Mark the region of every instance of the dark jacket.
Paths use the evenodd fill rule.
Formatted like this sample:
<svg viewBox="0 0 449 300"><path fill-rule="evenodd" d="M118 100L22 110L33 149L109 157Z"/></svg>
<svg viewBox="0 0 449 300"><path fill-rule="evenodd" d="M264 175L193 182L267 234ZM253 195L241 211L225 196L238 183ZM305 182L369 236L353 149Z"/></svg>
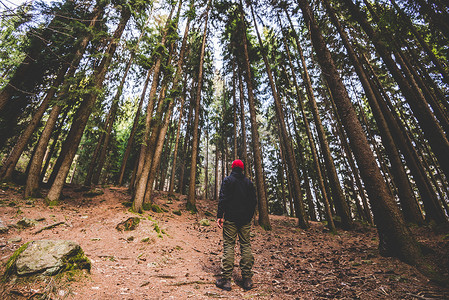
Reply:
<svg viewBox="0 0 449 300"><path fill-rule="evenodd" d="M217 218L221 218L241 224L247 224L252 218L254 214L256 203L256 194L254 186L250 180L244 176L240 168L236 167L232 171L230 175L223 180L220 191Z"/></svg>

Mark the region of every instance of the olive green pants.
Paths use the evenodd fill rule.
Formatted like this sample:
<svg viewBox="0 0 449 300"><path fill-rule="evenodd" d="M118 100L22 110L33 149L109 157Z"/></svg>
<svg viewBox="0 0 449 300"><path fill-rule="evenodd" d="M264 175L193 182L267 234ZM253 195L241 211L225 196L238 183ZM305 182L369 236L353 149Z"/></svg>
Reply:
<svg viewBox="0 0 449 300"><path fill-rule="evenodd" d="M226 279L230 279L234 268L234 250L237 236L238 234L241 254L240 265L241 273L243 278L252 278L253 273L252 268L254 263L254 259L251 248L250 239L251 223L243 225L238 225L234 222L228 221L225 220L223 227L223 237L224 251L222 261L222 276Z"/></svg>

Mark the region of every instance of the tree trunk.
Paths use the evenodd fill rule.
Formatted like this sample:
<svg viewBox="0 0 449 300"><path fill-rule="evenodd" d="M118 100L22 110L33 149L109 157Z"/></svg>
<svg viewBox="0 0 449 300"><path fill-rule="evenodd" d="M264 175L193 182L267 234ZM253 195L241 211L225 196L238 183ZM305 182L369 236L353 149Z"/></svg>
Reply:
<svg viewBox="0 0 449 300"><path fill-rule="evenodd" d="M397 143L407 163L418 189L425 208L427 220L432 219L438 224L445 222L445 218L439 212L438 207L434 206L438 199L425 172L425 169L405 129L403 124L397 115L386 92L383 89L379 79L366 58L363 55L364 62L369 68L374 82L370 81L372 88L375 93L381 94L384 100L378 102L383 114L388 122L389 127L392 131L393 137L399 143Z"/></svg>
<svg viewBox="0 0 449 300"><path fill-rule="evenodd" d="M264 182L264 177L262 163L262 157L260 147L258 128L256 117L255 99L253 93L251 69L250 65L246 33L246 25L244 19L244 15L242 0L240 0L240 19L243 35L243 43L245 62L246 73L247 75L246 79L248 94L252 137L252 143L254 154L254 159L256 178L256 182L259 210L259 225L267 230L271 230L271 226L268 214L268 203L266 195L266 190Z"/></svg>
<svg viewBox="0 0 449 300"><path fill-rule="evenodd" d="M14 147L10 153L7 159L3 164L0 170L0 178L7 181L11 179L13 172L14 171L18 161L28 143L34 132L38 126L43 116L49 105L50 101L53 97L58 87L60 86L64 79L64 76L68 68L68 64L64 64L60 70L50 89L37 110L35 112L31 120L27 126L25 130L20 136L16 142Z"/></svg>
<svg viewBox="0 0 449 300"><path fill-rule="evenodd" d="M146 92L151 74L153 73L153 69L152 67L149 71L148 69L147 75L141 95L141 96L132 127L129 138L128 139L126 148L122 161L119 176L119 178L117 183L120 187L123 183L123 180L127 162L131 153L133 147L132 146L134 141L134 137L137 131L137 129L139 121L141 115L141 111L145 97Z"/></svg>
<svg viewBox="0 0 449 300"><path fill-rule="evenodd" d="M61 153L63 159L56 177L48 193L47 197L48 203L53 203L58 202L73 159L77 150L86 125L98 95L95 93L85 96L77 112L66 140L62 148ZM99 66L94 72L92 82L92 87L98 89L102 88L104 79L116 49L119 40L131 15L131 11L127 8L124 7L121 13L121 19L114 33L113 38Z"/></svg>
<svg viewBox="0 0 449 300"><path fill-rule="evenodd" d="M382 41L380 37L373 29L366 19L365 15L360 10L351 0L341 0L349 9L350 12L371 39L376 49L396 81L419 122L421 127L426 134L426 137L431 145L446 176L449 176L449 156L446 154L449 153L449 142L445 134L432 113L421 91L407 68L403 64L404 77L392 58L388 49ZM399 61L401 57L395 56Z"/></svg>
<svg viewBox="0 0 449 300"><path fill-rule="evenodd" d="M187 83L185 83L184 86L185 87L181 99L180 109L176 135L175 146L173 156L172 170L170 179L169 194L170 195L172 195L174 191L174 183L176 175L177 163L178 151L180 135L181 127L183 119L183 115L184 105L186 94L186 87Z"/></svg>
<svg viewBox="0 0 449 300"><path fill-rule="evenodd" d="M406 221L422 225L424 220L416 200L397 148L389 128L380 108L378 102L383 100L377 98L372 89L367 76L357 56L350 43L348 38L335 14L335 13L328 0L323 0L329 15L340 35L351 60L361 82L375 119L382 138L382 141L391 164L391 171L398 190L398 194L404 216Z"/></svg>
<svg viewBox="0 0 449 300"><path fill-rule="evenodd" d="M247 152L247 140L246 125L245 120L246 120L245 116L244 95L242 77L242 73L240 67L241 66L237 66L238 70L239 90L240 112L241 125L242 133L242 157L244 165L245 171L246 176L249 176L249 164Z"/></svg>
<svg viewBox="0 0 449 300"><path fill-rule="evenodd" d="M374 214L375 222L377 226L380 240L379 246L381 254L395 256L411 264L418 264L421 256L421 254L417 243L406 226L402 216L391 195L386 184L381 175L375 159L354 109L352 105L348 94L332 58L319 29L309 5L307 1L303 0L297 0L300 6L306 23L309 29L313 46L316 52L316 56L322 70L326 70L323 74L327 80L343 124L347 133L363 179L366 187Z"/></svg>
<svg viewBox="0 0 449 300"><path fill-rule="evenodd" d="M219 174L219 152L218 147L216 142L215 153L215 180L214 199L217 200L218 200L219 196L219 178L218 180Z"/></svg>
<svg viewBox="0 0 449 300"><path fill-rule="evenodd" d="M237 149L238 130L237 129L237 110L236 89L236 80L235 75L236 77L235 70L235 60L233 60L233 68L232 87L233 107L233 136L234 134L233 141L233 160L235 160L238 158Z"/></svg>
<svg viewBox="0 0 449 300"><path fill-rule="evenodd" d="M209 0L206 10L206 16L203 34L202 46L201 49L199 67L198 80L198 84L196 93L195 114L193 128L193 137L192 148L191 165L190 174L189 189L187 201L187 209L193 211L197 211L196 204L195 196L196 176L197 164L198 142L198 134L199 118L200 110L201 94L203 79L203 66L205 51L207 33L208 25L208 21L209 13L211 5L211 0Z"/></svg>
<svg viewBox="0 0 449 300"><path fill-rule="evenodd" d="M442 63L436 56L433 52L430 47L420 34L416 29L414 25L411 21L410 19L404 12L396 3L394 0L390 0L390 1L393 5L402 18L406 23L408 27L426 53L435 65L441 74L444 81L449 84L449 75Z"/></svg>
<svg viewBox="0 0 449 300"><path fill-rule="evenodd" d="M157 90L159 83L159 79L161 71L162 59L160 52L155 58L155 61L153 75L153 79L149 95L148 106L147 105L145 124L145 129L140 150L138 166L136 177L136 187L133 186L133 207L134 211L141 211L142 207L144 194L145 192L148 174L151 164L145 160L152 159L146 155L149 144L150 135L152 126L151 127L153 113ZM175 2L173 4L163 30L161 40L161 48L165 47L169 27L175 7ZM147 168L144 169L145 163ZM136 200L137 198L137 208L136 205Z"/></svg>
<svg viewBox="0 0 449 300"><path fill-rule="evenodd" d="M133 61L134 57L134 52L133 52L125 68L125 71L123 75L120 83L116 93L113 99L109 114L105 125L104 141L102 145L101 144L101 149L98 161L96 168L96 172L93 175L92 180L94 185L98 184L101 173L105 160L110 138L111 138L111 134L112 130L116 117L119 106L119 102L128 73Z"/></svg>
<svg viewBox="0 0 449 300"><path fill-rule="evenodd" d="M208 174L209 170L208 171L209 163L208 164L209 156L209 128L207 124L206 126L206 149L205 168L205 176L204 181L205 189L205 199L208 199L208 192L209 178ZM237 150L236 148L235 151Z"/></svg>
<svg viewBox="0 0 449 300"><path fill-rule="evenodd" d="M39 183L42 183L47 172L48 167L50 163L51 158L52 158L61 134L63 130L63 127L67 117L69 111L70 110L66 109L63 114L62 117L59 118L59 122L57 128L53 132L52 137L53 141L49 149L44 156L44 158L45 162L43 167L42 168L40 175Z"/></svg>
<svg viewBox="0 0 449 300"><path fill-rule="evenodd" d="M42 164L47 147L54 127L62 107L61 105L55 104L52 109L43 132L42 133L36 146L37 147L30 166L30 170L27 177L27 181L25 189L25 197L30 197L39 193L38 191L39 187ZM86 48L92 36L86 35L81 41L74 56L69 69L66 74L65 78L71 78L75 73L82 58ZM104 13L104 2L97 4L97 5L94 11L93 17L89 24L89 28L94 28L100 25L99 19L100 20ZM57 103L63 99L68 92L70 87L68 83L66 84L58 97Z"/></svg>
<svg viewBox="0 0 449 300"><path fill-rule="evenodd" d="M316 100L312 88L312 84L308 72L307 67L300 44L298 43L297 45L302 64L303 72L303 79L306 84L306 90L315 124L326 168L331 190L333 202L335 206L337 214L340 216L343 229L349 230L353 228L353 223L349 207L346 203L344 196L338 177L333 159L331 155L330 149L324 129L320 117Z"/></svg>
<svg viewBox="0 0 449 300"><path fill-rule="evenodd" d="M293 181L293 185L295 197L296 198L294 202L296 205L295 209L297 217L299 221L299 226L304 229L308 229L310 226L308 222L308 218L304 207L303 198L298 171L290 141L291 139L287 132L283 110L283 104L276 87L273 77L270 64L266 55L262 50L262 55L265 65L273 97L275 101L275 109L278 121L280 132L281 141L284 145L285 152L289 171L291 174ZM258 30L254 11L252 6L250 3L250 7L256 33L261 49L263 49L263 44Z"/></svg>
<svg viewBox="0 0 449 300"><path fill-rule="evenodd" d="M300 161L299 162L303 167L303 174L305 184L306 196L308 207L308 214L311 221L317 221L317 218L313 201L309 179L308 168L306 164L305 157L305 152L300 142L303 139L299 136L299 132L297 126L297 121L293 115L293 121L295 136L299 153L298 157ZM335 225L333 225L333 220L331 216L331 224L328 226L335 231ZM304 126L308 126L308 122L306 121ZM292 79L296 81L295 74ZM298 97L300 101L302 101L300 97ZM294 107L293 105L290 106Z"/></svg>
<svg viewBox="0 0 449 300"><path fill-rule="evenodd" d="M316 147L305 111L301 94L299 87L297 83L296 73L295 73L289 49L285 39L284 39L287 55L292 75L293 82L298 99L297 100L303 117L305 130L308 137L309 143L310 148L312 153L312 158L314 162L315 170L317 173L317 178L320 189L325 210L326 219L328 222L328 226L331 231L335 232L336 230L333 219L330 207L330 202L326 190L323 175L321 171L320 163L318 157ZM287 11L285 11L291 27L298 51L300 51L300 44L289 15ZM307 85L307 89L311 88L310 78L308 82L306 77L304 77L304 81ZM303 71L303 77L309 74ZM304 62L302 62L303 66L304 68ZM313 96L313 90L312 93Z"/></svg>
<svg viewBox="0 0 449 300"><path fill-rule="evenodd" d="M337 126L337 131L340 137L341 143L344 149L353 175L354 175L357 187L361 197L362 201L364 214L369 224L374 225L374 222L371 214L371 210L368 204L368 200L365 195L365 190L362 185L360 177L359 171L356 166L353 156L347 141L347 137L343 128L339 114L332 96L332 94L329 90L330 101L329 101L331 105L335 115Z"/></svg>

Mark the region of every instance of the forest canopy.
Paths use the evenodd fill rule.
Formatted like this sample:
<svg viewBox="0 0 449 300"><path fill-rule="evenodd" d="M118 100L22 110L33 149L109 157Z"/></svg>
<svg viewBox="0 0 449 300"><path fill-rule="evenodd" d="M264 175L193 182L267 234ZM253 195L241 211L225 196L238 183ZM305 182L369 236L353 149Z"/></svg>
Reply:
<svg viewBox="0 0 449 300"><path fill-rule="evenodd" d="M132 210L141 212L152 203L153 191L160 190L187 195L187 209L196 211L195 198L217 199L221 181L229 173L232 160L242 159L246 176L255 182L258 201L257 223L267 230L271 229L269 214L295 216L300 228L307 229L310 221L323 221L331 232L354 229L361 224L377 227L380 254L397 257L412 265L422 266L422 250L409 230L410 226L431 226L437 230L448 230L449 168L449 7L444 0L408 0L356 1L352 0L242 1L61 0L53 2L25 2L19 5L2 1L0 31L0 179L24 185L24 197L43 197L48 205L57 205L62 200L63 184L128 186L133 200Z"/></svg>

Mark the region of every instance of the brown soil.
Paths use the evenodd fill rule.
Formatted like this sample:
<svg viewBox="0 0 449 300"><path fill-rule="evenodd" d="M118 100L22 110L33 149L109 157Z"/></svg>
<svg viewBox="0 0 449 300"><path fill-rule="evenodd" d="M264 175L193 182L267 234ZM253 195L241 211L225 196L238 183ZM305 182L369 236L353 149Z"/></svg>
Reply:
<svg viewBox="0 0 449 300"><path fill-rule="evenodd" d="M339 231L338 235L331 235L321 223L313 222L310 230L305 231L297 228L295 218L271 216L273 231L267 232L254 226L252 244L256 260L254 268L254 290L244 291L240 286L237 255L232 291L226 292L215 287L214 283L220 271L221 233L214 222L217 202L210 200L197 200L199 214L192 214L185 210L185 196L171 199L164 193L157 193L154 202L168 212L149 212L139 215L129 212L123 203L131 199L125 188L103 188L105 194L89 198L81 191L69 186L64 191L65 198L58 207L45 207L42 199L24 200L20 188L10 187L6 190L0 190L0 220L6 225L14 225L24 217L34 219L45 218L33 227L25 229L10 228L8 233L0 234L0 271L3 272L6 261L19 246L29 241L43 239L64 239L78 242L92 262L92 269L90 274L62 279L48 278L26 283L0 283L0 299L21 299L47 296L51 299L205 299L211 298L298 299L449 299L449 290L432 282L414 268L393 258L380 257L377 250L377 237L374 229L361 227L353 232ZM443 269L448 267L449 241L442 236L427 229L415 230L418 239L429 247L430 255L440 258L439 266ZM121 221L137 216L142 219L135 230L119 232L116 227ZM35 233L44 227L63 221L54 228ZM201 219L210 219L211 226L199 226ZM14 237L21 237L21 242L7 242ZM155 229L155 224L164 230L158 235ZM174 214L176 210L181 210L181 216Z"/></svg>

